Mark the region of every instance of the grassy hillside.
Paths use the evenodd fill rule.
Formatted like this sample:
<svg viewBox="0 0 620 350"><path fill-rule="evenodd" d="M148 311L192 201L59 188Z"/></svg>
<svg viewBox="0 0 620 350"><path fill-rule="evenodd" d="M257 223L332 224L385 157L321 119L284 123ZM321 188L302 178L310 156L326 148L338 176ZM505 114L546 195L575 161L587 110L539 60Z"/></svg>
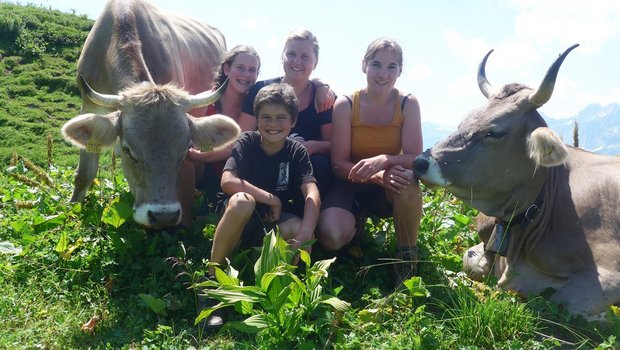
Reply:
<svg viewBox="0 0 620 350"><path fill-rule="evenodd" d="M0 136L0 163L6 164L14 151L26 156L39 164L45 164L47 160L46 140L49 134L53 141L57 161L62 164L76 164L78 151L62 140L59 130L63 123L71 117L78 115L81 103L75 80L76 64L81 47L94 21L86 18L30 6L20 6L7 3L0 3Z"/></svg>
<svg viewBox="0 0 620 350"><path fill-rule="evenodd" d="M260 255L256 249L240 253L231 263L238 271L229 270L218 278L230 288L232 327L217 334L207 334L193 323L197 317L195 285L206 271L216 220L213 214L184 230L145 231L130 220L132 200L121 172L110 163L102 170L83 204L68 203L78 151L61 140L59 129L63 122L79 113L80 103L74 79L75 63L92 22L85 18L34 7L0 4L0 292L0 349L372 349L611 349L618 345L614 336L620 334L620 318L609 311L609 324L593 324L569 316L559 307L538 296L522 300L512 294L498 291L494 278L479 284L460 273L464 250L477 243L473 218L476 212L445 192L424 190L425 215L421 223L419 277L408 280L402 290L394 291L392 281L395 247L393 220L370 219L365 222L366 234L334 256L315 246L305 268L297 269L283 260L270 259L273 268L267 278L254 279L253 263ZM271 248L270 256L291 254L281 244ZM53 154L48 157L47 136L51 135Z"/></svg>

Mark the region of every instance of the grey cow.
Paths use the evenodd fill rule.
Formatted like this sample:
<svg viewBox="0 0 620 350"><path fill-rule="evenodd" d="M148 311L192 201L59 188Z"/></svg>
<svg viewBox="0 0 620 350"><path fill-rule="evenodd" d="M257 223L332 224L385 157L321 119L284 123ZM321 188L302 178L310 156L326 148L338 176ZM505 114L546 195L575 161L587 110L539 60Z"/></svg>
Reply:
<svg viewBox="0 0 620 350"><path fill-rule="evenodd" d="M224 37L217 29L192 19L166 13L144 0L113 0L108 2L87 38L78 62L78 84L82 93L83 104L80 115L67 122L62 128L63 136L81 149L72 201L82 201L97 172L100 146L112 146L118 140L122 150L122 166L134 198L134 221L149 227L164 227L178 224L182 216L177 190L181 166L190 145L210 149L234 141L240 130L233 120L222 115L205 118L195 118L187 113L202 117L206 112L203 107L216 101L221 93L209 91L216 68L226 47Z"/></svg>
<svg viewBox="0 0 620 350"><path fill-rule="evenodd" d="M484 57L478 71L478 85L489 103L472 113L460 123L457 131L418 157L414 163L414 172L426 184L432 187L443 187L496 221L480 218L483 223L483 242L465 253L464 268L478 277L493 272L499 279L500 287L518 292L522 295L537 294L548 288L554 289L553 301L565 303L570 312L594 318L620 302L620 158L598 155L563 144L559 136L550 130L536 109L550 99L560 66L575 44L561 54L550 68L539 88L535 90L520 84L509 84L495 91L486 78L485 67L490 52ZM489 250L500 251L504 256L491 254Z"/></svg>

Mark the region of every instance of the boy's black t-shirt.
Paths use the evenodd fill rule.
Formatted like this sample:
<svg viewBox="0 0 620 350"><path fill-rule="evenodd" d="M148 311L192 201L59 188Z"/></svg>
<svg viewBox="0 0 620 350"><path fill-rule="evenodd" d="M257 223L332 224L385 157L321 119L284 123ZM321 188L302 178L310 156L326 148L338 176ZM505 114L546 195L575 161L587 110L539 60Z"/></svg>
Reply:
<svg viewBox="0 0 620 350"><path fill-rule="evenodd" d="M277 196L282 202L282 211L299 215L299 208L303 209L303 195L301 189L302 184L308 182L316 182L308 154L304 146L297 142L287 138L283 149L277 153L270 156L265 153L260 146L260 135L258 131L248 131L241 134L233 147L231 156L227 161L224 167L224 171L229 171L245 181Z"/></svg>
<svg viewBox="0 0 620 350"><path fill-rule="evenodd" d="M303 110L300 110L297 119L295 126L292 128L291 133L295 133L301 136L306 140L323 140L321 130L322 126L328 124L332 124L332 108L326 111L318 113L312 102L308 107ZM259 90L264 87L273 84L282 82L283 78L280 77L257 82L250 90L245 98L242 111L250 115L254 115L253 106L254 100ZM314 101L316 92L314 86L310 86L312 97L312 101Z"/></svg>

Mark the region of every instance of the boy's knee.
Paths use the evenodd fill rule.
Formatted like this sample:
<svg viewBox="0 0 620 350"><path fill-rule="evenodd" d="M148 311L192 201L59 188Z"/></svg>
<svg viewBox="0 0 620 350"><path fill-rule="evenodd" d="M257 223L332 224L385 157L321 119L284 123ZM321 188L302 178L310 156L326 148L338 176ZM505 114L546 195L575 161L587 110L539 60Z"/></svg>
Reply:
<svg viewBox="0 0 620 350"><path fill-rule="evenodd" d="M256 202L254 198L250 195L243 192L239 192L230 197L228 204L225 211L233 213L239 216L247 216L251 215L254 210L256 206Z"/></svg>

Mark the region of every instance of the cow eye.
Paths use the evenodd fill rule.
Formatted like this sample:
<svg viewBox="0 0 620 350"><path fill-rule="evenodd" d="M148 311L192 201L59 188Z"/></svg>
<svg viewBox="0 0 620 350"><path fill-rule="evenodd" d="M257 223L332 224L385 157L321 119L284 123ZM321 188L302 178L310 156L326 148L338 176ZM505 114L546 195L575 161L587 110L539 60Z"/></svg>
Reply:
<svg viewBox="0 0 620 350"><path fill-rule="evenodd" d="M485 139L500 139L506 135L506 133L505 132L497 131L488 131L484 136Z"/></svg>

